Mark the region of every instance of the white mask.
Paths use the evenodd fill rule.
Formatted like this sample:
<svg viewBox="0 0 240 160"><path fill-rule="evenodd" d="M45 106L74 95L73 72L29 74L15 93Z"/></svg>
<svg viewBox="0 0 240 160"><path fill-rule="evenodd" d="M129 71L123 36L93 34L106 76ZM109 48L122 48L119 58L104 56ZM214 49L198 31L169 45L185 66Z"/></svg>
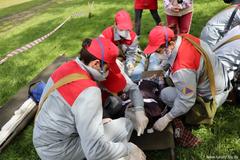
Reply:
<svg viewBox="0 0 240 160"><path fill-rule="evenodd" d="M104 72L103 74L99 71L91 67L87 66L86 67L87 69L90 73L94 80L98 81L102 81L106 80L107 77L109 73L109 71Z"/></svg>
<svg viewBox="0 0 240 160"><path fill-rule="evenodd" d="M125 39L130 40L131 39L130 32L127 30L121 30L117 29L117 34L118 32L119 36L123 37Z"/></svg>

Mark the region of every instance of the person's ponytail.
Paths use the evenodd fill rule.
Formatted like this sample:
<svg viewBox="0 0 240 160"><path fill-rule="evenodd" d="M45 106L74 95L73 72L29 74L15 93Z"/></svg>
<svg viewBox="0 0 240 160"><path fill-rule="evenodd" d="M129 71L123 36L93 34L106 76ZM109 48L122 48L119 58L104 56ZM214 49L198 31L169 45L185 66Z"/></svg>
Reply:
<svg viewBox="0 0 240 160"><path fill-rule="evenodd" d="M82 48L86 49L87 47L91 45L92 40L89 38L87 38L83 40L82 44Z"/></svg>

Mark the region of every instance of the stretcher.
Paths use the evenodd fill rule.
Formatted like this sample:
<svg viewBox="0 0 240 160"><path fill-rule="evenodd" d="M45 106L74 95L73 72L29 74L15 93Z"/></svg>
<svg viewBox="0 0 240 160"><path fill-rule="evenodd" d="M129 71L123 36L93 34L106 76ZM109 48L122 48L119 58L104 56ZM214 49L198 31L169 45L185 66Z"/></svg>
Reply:
<svg viewBox="0 0 240 160"><path fill-rule="evenodd" d="M134 143L142 149L142 150L147 151L160 150L164 150L168 149L170 153L170 158L171 160L175 160L175 150L174 134L172 124L170 123L166 128L166 129L161 132L151 129L147 132L146 130L145 133L143 135L138 137L136 131L133 131L132 137L131 137L130 141ZM142 78L147 78L155 76L160 77L158 76L163 76L163 71L159 71L161 70L157 71L146 71L142 73Z"/></svg>

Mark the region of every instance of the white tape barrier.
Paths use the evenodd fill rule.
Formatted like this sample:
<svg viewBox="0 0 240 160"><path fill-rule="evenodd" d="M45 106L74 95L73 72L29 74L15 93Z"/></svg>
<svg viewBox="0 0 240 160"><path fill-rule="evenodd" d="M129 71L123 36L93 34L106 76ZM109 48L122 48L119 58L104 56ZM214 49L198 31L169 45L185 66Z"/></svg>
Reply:
<svg viewBox="0 0 240 160"><path fill-rule="evenodd" d="M4 57L0 59L0 64L2 64L8 60L9 58L14 56L18 54L28 50L30 49L36 45L42 42L54 33L59 29L69 20L73 17L78 17L83 15L80 11L79 13L75 13L64 20L64 22L63 22L52 31L41 37L21 47L16 49L15 50L8 53Z"/></svg>
<svg viewBox="0 0 240 160"><path fill-rule="evenodd" d="M15 112L11 119L3 126L0 132L0 147L12 133L16 128L22 121L32 110L36 105L36 104L30 97L29 99L25 101L21 107L17 110Z"/></svg>

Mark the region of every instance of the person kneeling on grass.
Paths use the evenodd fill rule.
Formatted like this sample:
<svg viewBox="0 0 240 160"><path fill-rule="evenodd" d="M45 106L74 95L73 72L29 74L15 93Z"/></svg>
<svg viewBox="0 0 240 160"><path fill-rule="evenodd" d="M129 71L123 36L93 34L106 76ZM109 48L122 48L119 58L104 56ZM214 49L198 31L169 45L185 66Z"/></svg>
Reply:
<svg viewBox="0 0 240 160"><path fill-rule="evenodd" d="M160 54L165 54L168 58L168 63L170 66L169 73L172 80L172 86L167 87L162 90L160 96L161 100L172 109L163 117L157 120L154 125L154 129L161 131L174 119L183 115L185 115L185 121L190 124L211 124L213 120L217 108L224 103L232 87L230 83L226 68L222 64L218 57L214 54L206 43L189 34L185 34L175 37L173 32L170 28L162 26L157 26L152 29L149 35L149 40L148 45L144 51L145 55L156 51Z"/></svg>
<svg viewBox="0 0 240 160"><path fill-rule="evenodd" d="M138 45L138 41L136 33L133 31L133 27L130 15L129 14L127 11L122 9L115 14L115 18L114 25L112 26L110 26L103 30L100 36L106 38L110 40L117 46L118 46L123 56L126 56L127 52L131 51L131 52L135 51L139 47Z"/></svg>
<svg viewBox="0 0 240 160"><path fill-rule="evenodd" d="M122 9L115 14L115 21L113 26L110 26L103 30L100 36L106 38L110 40L116 45L117 45L120 50L120 53L119 58L123 60L124 62L124 69L127 74L133 81L137 81L141 79L141 74L144 70L145 60L145 56L143 55L138 43L137 34L133 31L133 27L130 15L127 11Z"/></svg>
<svg viewBox="0 0 240 160"><path fill-rule="evenodd" d="M135 145L129 142L133 127L131 121L125 118L116 119L104 124L102 118L102 107L101 91L97 83L109 78L108 73L119 78L120 70L115 62L118 55L118 48L111 42L104 38L97 38L95 39L88 39L84 40L80 53L80 57L66 63L53 72L48 81L43 93L40 103L39 111L36 116L33 134L33 143L36 150L41 159L46 160L80 160L85 158L89 160L116 160L120 159L139 160L145 160L146 158L143 152ZM137 122L141 128L140 130L144 130L147 124L147 119L144 119L144 115L140 114L142 118L136 116ZM51 92L49 92L52 88L63 81L67 81L70 79L72 80L59 87L59 86ZM114 84L117 86L121 86L121 84Z"/></svg>

